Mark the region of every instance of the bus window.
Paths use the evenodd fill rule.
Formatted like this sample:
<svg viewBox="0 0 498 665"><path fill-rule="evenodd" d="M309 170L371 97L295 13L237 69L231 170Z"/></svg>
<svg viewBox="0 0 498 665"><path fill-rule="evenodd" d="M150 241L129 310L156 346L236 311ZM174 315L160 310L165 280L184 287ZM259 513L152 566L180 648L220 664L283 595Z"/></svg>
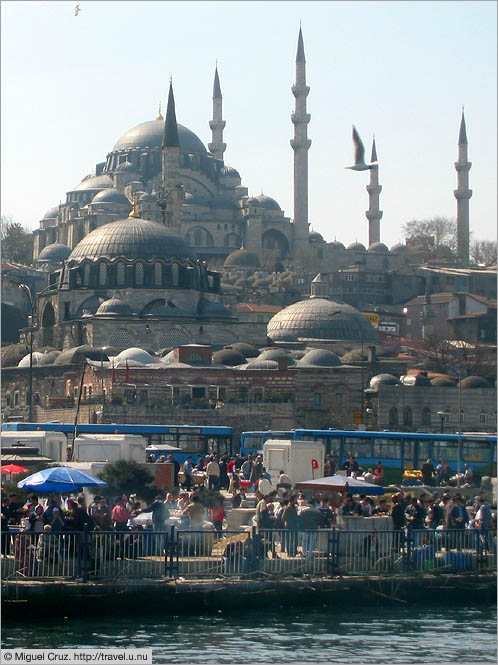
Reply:
<svg viewBox="0 0 498 665"><path fill-rule="evenodd" d="M213 454L217 454L221 455L225 453L231 454L230 438L223 437L209 437L207 440L208 453Z"/></svg>
<svg viewBox="0 0 498 665"><path fill-rule="evenodd" d="M420 441L419 439L418 444L418 456L419 464L423 464L430 456L429 449L429 441Z"/></svg>
<svg viewBox="0 0 498 665"><path fill-rule="evenodd" d="M395 459L399 460L401 451L401 444L400 440L396 439L376 439L374 442L374 451L373 457L381 460L384 459Z"/></svg>
<svg viewBox="0 0 498 665"><path fill-rule="evenodd" d="M414 463L415 461L415 457L414 453L415 449L414 441L410 440L404 440L404 453L403 458L405 462L409 462Z"/></svg>
<svg viewBox="0 0 498 665"><path fill-rule="evenodd" d="M183 450L190 453L206 453L205 437L201 435L183 434L178 434L178 441L177 445Z"/></svg>
<svg viewBox="0 0 498 665"><path fill-rule="evenodd" d="M264 434L255 435L251 435L243 434L241 444L242 442L241 451L245 453L253 451L261 450L263 448L264 440L267 438L262 435Z"/></svg>
<svg viewBox="0 0 498 665"><path fill-rule="evenodd" d="M463 444L463 458L465 462L490 462L490 444L485 441L465 441Z"/></svg>
<svg viewBox="0 0 498 665"><path fill-rule="evenodd" d="M371 440L367 439L354 438L347 438L348 453L350 450L355 458L372 458L372 444Z"/></svg>
<svg viewBox="0 0 498 665"><path fill-rule="evenodd" d="M433 456L435 460L440 461L457 461L458 457L458 441L448 441L434 440L433 445Z"/></svg>
<svg viewBox="0 0 498 665"><path fill-rule="evenodd" d="M169 445L177 447L177 438L176 434L152 434L147 437L152 445Z"/></svg>

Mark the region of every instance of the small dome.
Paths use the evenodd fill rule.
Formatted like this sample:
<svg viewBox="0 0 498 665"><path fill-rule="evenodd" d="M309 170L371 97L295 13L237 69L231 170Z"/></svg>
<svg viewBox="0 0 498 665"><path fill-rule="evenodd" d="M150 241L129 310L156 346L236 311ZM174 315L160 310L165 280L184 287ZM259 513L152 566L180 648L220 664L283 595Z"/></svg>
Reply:
<svg viewBox="0 0 498 665"><path fill-rule="evenodd" d="M115 173L132 172L136 172L136 169L132 163L128 161L126 161L120 164L119 164L117 168L115 169Z"/></svg>
<svg viewBox="0 0 498 665"><path fill-rule="evenodd" d="M238 351L234 349L225 349L213 353L212 358L213 362L219 364L230 366L235 366L243 364L246 360L244 356Z"/></svg>
<svg viewBox="0 0 498 665"><path fill-rule="evenodd" d="M403 375L400 380L402 384L406 386L417 387L431 387L433 385L427 375L419 373L415 374Z"/></svg>
<svg viewBox="0 0 498 665"><path fill-rule="evenodd" d="M468 376L460 381L459 386L463 389L486 388L490 387L488 382L483 378L479 376Z"/></svg>
<svg viewBox="0 0 498 665"><path fill-rule="evenodd" d="M248 343L242 342L237 342L225 347L227 349L231 349L235 350L240 353L246 358L256 358L259 354L259 350L253 345Z"/></svg>
<svg viewBox="0 0 498 665"><path fill-rule="evenodd" d="M344 364L348 364L356 362L362 362L362 355L364 361L368 359L364 349L363 354L362 353L361 348L357 348L349 351L342 356L342 361Z"/></svg>
<svg viewBox="0 0 498 665"><path fill-rule="evenodd" d="M67 260L71 253L71 249L67 246L63 244L59 243L53 243L44 247L39 254L37 261L41 261L60 262Z"/></svg>
<svg viewBox="0 0 498 665"><path fill-rule="evenodd" d="M81 240L71 253L69 260L97 259L103 257L112 259L122 257L129 259L176 258L180 259L195 258L195 253L187 245L184 239L173 235L162 224L133 217L108 223L92 231Z"/></svg>
<svg viewBox="0 0 498 665"><path fill-rule="evenodd" d="M251 205L254 206L259 206L260 204L259 200L255 197L248 197L245 201L245 206Z"/></svg>
<svg viewBox="0 0 498 665"><path fill-rule="evenodd" d="M100 190L108 188L113 188L113 183L111 178L107 174L103 174L98 176L93 176L87 177L80 183L70 191L74 191L91 190L93 189Z"/></svg>
<svg viewBox="0 0 498 665"><path fill-rule="evenodd" d="M132 206L128 198L123 193L118 190L114 189L106 189L97 193L92 199L92 203L111 203L127 205L131 210Z"/></svg>
<svg viewBox="0 0 498 665"><path fill-rule="evenodd" d="M85 363L87 359L98 361L108 361L108 355L100 348L87 345L81 345L81 346L68 349L60 353L54 361L53 365L60 365L77 364L81 365Z"/></svg>
<svg viewBox="0 0 498 665"><path fill-rule="evenodd" d="M314 231L309 234L309 240L312 242L324 242L323 236L319 233Z"/></svg>
<svg viewBox="0 0 498 665"><path fill-rule="evenodd" d="M340 249L344 250L345 248L344 244L339 241L335 240L334 241L329 243L329 246L335 249Z"/></svg>
<svg viewBox="0 0 498 665"><path fill-rule="evenodd" d="M53 364L55 360L61 353L61 351L55 350L43 354L42 358L40 358L37 364L40 366L48 365Z"/></svg>
<svg viewBox="0 0 498 665"><path fill-rule="evenodd" d="M280 207L276 200L271 197L262 194L255 198L264 209L270 210L281 211Z"/></svg>
<svg viewBox="0 0 498 665"><path fill-rule="evenodd" d="M29 347L24 344L16 343L5 346L1 348L1 363L2 367L14 367L18 366L19 362L25 357L27 352L29 355Z"/></svg>
<svg viewBox="0 0 498 665"><path fill-rule="evenodd" d="M279 348L275 348L273 349L267 349L260 353L260 354L257 358L258 361L275 361L278 363L278 358L284 357L288 359L288 366L295 366L296 362L292 356L284 350Z"/></svg>
<svg viewBox="0 0 498 665"><path fill-rule="evenodd" d="M39 352L33 351L32 356L32 366L33 366L37 365L40 359L43 358L44 354ZM22 358L19 362L17 366L20 367L29 367L30 363L30 354L28 353L27 355Z"/></svg>
<svg viewBox="0 0 498 665"><path fill-rule="evenodd" d="M145 365L155 362L157 359L153 357L150 353L140 348L132 347L122 351L116 358L116 361L120 362L121 361L135 361L141 363Z"/></svg>
<svg viewBox="0 0 498 665"><path fill-rule="evenodd" d="M128 316L132 316L133 312L130 305L117 298L113 297L101 303L96 312L97 315L101 315Z"/></svg>
<svg viewBox="0 0 498 665"><path fill-rule="evenodd" d="M350 244L347 248L349 250L359 251L362 252L366 252L366 248L365 247L362 243L358 242L355 242Z"/></svg>
<svg viewBox="0 0 498 665"><path fill-rule="evenodd" d="M389 251L388 247L383 243L381 242L375 242L370 245L368 249L369 252L378 253L388 253Z"/></svg>
<svg viewBox="0 0 498 665"><path fill-rule="evenodd" d="M269 370L278 369L278 362L274 360L261 360L258 358L249 362L245 365L244 369L253 370Z"/></svg>
<svg viewBox="0 0 498 665"><path fill-rule="evenodd" d="M59 206L55 206L55 207L50 208L45 214L42 219L44 220L49 219L55 219L59 211Z"/></svg>
<svg viewBox="0 0 498 665"><path fill-rule="evenodd" d="M390 248L390 252L394 254L401 254L406 252L408 248L405 244L399 243L394 245Z"/></svg>
<svg viewBox="0 0 498 665"><path fill-rule="evenodd" d="M225 260L224 265L225 268L230 267L241 267L260 268L260 263L259 258L256 254L241 248L230 253Z"/></svg>
<svg viewBox="0 0 498 665"><path fill-rule="evenodd" d="M380 374L373 377L370 382L369 386L371 390L378 391L379 385L402 385L399 379L393 375L389 374Z"/></svg>
<svg viewBox="0 0 498 665"><path fill-rule="evenodd" d="M341 360L338 355L329 350L321 349L313 349L305 354L300 360L299 365L326 367L334 367L342 365Z"/></svg>
<svg viewBox="0 0 498 665"><path fill-rule="evenodd" d="M456 387L456 383L449 377L445 376L436 376L432 378L431 377L430 381L433 387Z"/></svg>
<svg viewBox="0 0 498 665"><path fill-rule="evenodd" d="M220 173L225 176L240 178L240 175L238 171L234 168L227 165L225 165L220 169Z"/></svg>

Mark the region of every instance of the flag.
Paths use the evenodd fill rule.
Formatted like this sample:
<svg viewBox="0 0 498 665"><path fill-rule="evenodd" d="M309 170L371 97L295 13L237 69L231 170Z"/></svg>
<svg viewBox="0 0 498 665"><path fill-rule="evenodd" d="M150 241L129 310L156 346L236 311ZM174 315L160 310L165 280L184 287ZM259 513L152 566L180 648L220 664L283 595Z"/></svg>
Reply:
<svg viewBox="0 0 498 665"><path fill-rule="evenodd" d="M127 383L130 377L130 369L128 363L128 361L126 361L126 369L125 376L125 380Z"/></svg>
<svg viewBox="0 0 498 665"><path fill-rule="evenodd" d="M319 467L318 461L316 459L312 459L312 469L318 469Z"/></svg>
<svg viewBox="0 0 498 665"><path fill-rule="evenodd" d="M111 378L112 382L114 382L116 378L114 364L114 359L112 362L112 371Z"/></svg>

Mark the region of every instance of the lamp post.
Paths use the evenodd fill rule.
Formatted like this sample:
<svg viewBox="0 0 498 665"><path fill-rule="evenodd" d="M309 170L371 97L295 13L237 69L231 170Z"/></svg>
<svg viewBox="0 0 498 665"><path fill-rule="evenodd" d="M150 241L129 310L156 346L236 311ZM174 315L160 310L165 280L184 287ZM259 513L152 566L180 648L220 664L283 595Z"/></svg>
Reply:
<svg viewBox="0 0 498 665"><path fill-rule="evenodd" d="M348 316L354 323L359 331L361 343L361 420L363 425L365 422L364 393L364 333L359 323L353 314L346 312L341 311L333 312L331 316L335 316L340 314Z"/></svg>
<svg viewBox="0 0 498 665"><path fill-rule="evenodd" d="M19 283L18 285L27 295L30 306L30 315L29 319L30 325L30 336L29 347L30 351L29 370L29 400L28 421L33 423L33 335L34 313L34 302L31 290L27 284Z"/></svg>
<svg viewBox="0 0 498 665"><path fill-rule="evenodd" d="M461 453L462 417L462 403L461 384L462 378L461 373L459 373L458 394L458 401L459 405L458 410L458 440L457 463L457 487L460 488L461 480L460 476L461 466Z"/></svg>
<svg viewBox="0 0 498 665"><path fill-rule="evenodd" d="M444 433L444 421L447 414L447 412L443 411L438 411L437 414L440 418L441 422L441 433Z"/></svg>

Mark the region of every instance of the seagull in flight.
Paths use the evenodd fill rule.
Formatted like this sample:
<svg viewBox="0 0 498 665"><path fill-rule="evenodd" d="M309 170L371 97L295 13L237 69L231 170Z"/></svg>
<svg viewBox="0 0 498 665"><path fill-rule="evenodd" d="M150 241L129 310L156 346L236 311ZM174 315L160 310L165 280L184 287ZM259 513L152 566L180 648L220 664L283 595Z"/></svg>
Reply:
<svg viewBox="0 0 498 665"><path fill-rule="evenodd" d="M358 171L362 171L374 168L376 164L366 164L364 159L365 153L365 149L362 141L354 125L352 133L353 140L355 147L355 165L346 167L345 168Z"/></svg>
<svg viewBox="0 0 498 665"><path fill-rule="evenodd" d="M79 2L75 5L74 10L74 14L76 17L81 10L82 12L82 10L79 5Z"/></svg>

